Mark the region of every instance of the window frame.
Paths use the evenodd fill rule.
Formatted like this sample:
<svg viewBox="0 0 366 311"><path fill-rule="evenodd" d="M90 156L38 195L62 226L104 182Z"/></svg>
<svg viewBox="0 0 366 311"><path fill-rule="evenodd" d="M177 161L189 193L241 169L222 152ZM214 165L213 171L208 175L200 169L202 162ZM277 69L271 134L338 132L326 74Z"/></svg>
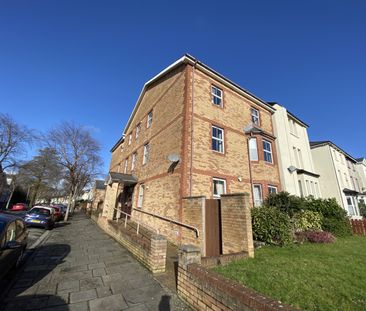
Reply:
<svg viewBox="0 0 366 311"><path fill-rule="evenodd" d="M151 110L147 115L147 119L146 128L150 128L152 126L153 118L153 110Z"/></svg>
<svg viewBox="0 0 366 311"><path fill-rule="evenodd" d="M145 188L145 184L141 183L143 184L140 184L139 189L137 203L137 208L142 209L143 207L144 196Z"/></svg>
<svg viewBox="0 0 366 311"><path fill-rule="evenodd" d="M131 145L132 141L132 132L130 132L128 141L128 145Z"/></svg>
<svg viewBox="0 0 366 311"><path fill-rule="evenodd" d="M278 187L277 186L269 185L267 186L268 190L268 194L273 194L271 193L277 194L278 192ZM269 189L273 189L276 191L273 192Z"/></svg>
<svg viewBox="0 0 366 311"><path fill-rule="evenodd" d="M127 174L128 168L128 156L125 160L124 167L124 174Z"/></svg>
<svg viewBox="0 0 366 311"><path fill-rule="evenodd" d="M274 163L273 159L273 155L272 144L270 141L264 139L262 140L263 150L263 156L264 162L272 164ZM265 145L266 143L270 146L270 150L269 151L265 149ZM266 158L266 154L269 154L270 156L270 160L272 161L267 161Z"/></svg>
<svg viewBox="0 0 366 311"><path fill-rule="evenodd" d="M134 171L136 168L137 156L137 152L134 152L132 155L131 167L131 171Z"/></svg>
<svg viewBox="0 0 366 311"><path fill-rule="evenodd" d="M259 160L258 145L258 141L256 137L251 137L251 139L250 137L248 141L249 147L248 145L249 149L249 157L250 161L253 161L258 162ZM255 147L256 159L253 159L252 156L252 151L255 150L251 148L251 141L255 141Z"/></svg>
<svg viewBox="0 0 366 311"><path fill-rule="evenodd" d="M149 143L145 143L147 144L144 144L143 153L143 160L142 164L144 165L148 163L149 157L150 147Z"/></svg>
<svg viewBox="0 0 366 311"><path fill-rule="evenodd" d="M211 147L212 151L223 154L225 153L225 131L223 128L213 125L211 125ZM219 137L214 137L214 128L222 131L222 139L218 138ZM220 143L221 141L222 150L215 150L214 147L214 140L219 142ZM220 146L220 144L217 145Z"/></svg>
<svg viewBox="0 0 366 311"><path fill-rule="evenodd" d="M253 192L253 204L255 207L259 207L263 205L263 192L262 185L260 184L253 184L252 188ZM260 200L260 204L256 204L255 195L255 188L258 187L259 189Z"/></svg>
<svg viewBox="0 0 366 311"><path fill-rule="evenodd" d="M212 190L213 198L218 199L221 197L221 194L215 194L215 182L223 182L224 189L224 193L222 194L226 194L227 192L227 187L226 189L227 184L226 183L226 179L218 178L217 177L213 177L212 180Z"/></svg>
<svg viewBox="0 0 366 311"><path fill-rule="evenodd" d="M214 106L218 107L223 108L223 94L224 94L223 90L215 85L211 85L211 102ZM218 95L213 91L216 90L220 91L221 95L221 96ZM217 104L215 103L215 99L217 99L219 100L219 104Z"/></svg>
<svg viewBox="0 0 366 311"><path fill-rule="evenodd" d="M250 108L251 118L251 122L256 125L260 126L260 112L257 108L253 107ZM255 111L256 113L256 114L254 113Z"/></svg>
<svg viewBox="0 0 366 311"><path fill-rule="evenodd" d="M137 140L140 134L141 128L141 123L138 123L136 127L135 138Z"/></svg>

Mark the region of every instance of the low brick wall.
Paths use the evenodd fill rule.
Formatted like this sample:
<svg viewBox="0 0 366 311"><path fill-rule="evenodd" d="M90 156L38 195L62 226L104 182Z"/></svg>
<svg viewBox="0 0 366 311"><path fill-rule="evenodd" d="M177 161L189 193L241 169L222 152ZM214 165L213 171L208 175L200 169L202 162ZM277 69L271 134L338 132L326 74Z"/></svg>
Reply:
<svg viewBox="0 0 366 311"><path fill-rule="evenodd" d="M250 257L248 253L246 252L242 252L240 253L228 254L222 255L215 257L205 257L201 258L201 265L207 268L212 268L219 265L224 265L229 263L233 261L244 259Z"/></svg>
<svg viewBox="0 0 366 311"><path fill-rule="evenodd" d="M155 234L141 227L138 236L136 233L136 224L131 221L128 222L127 228L124 228L124 224L122 221L118 223L114 221L109 220L105 217L99 216L97 224L109 235L121 244L127 249L143 264L151 271L154 273L158 273L165 272L166 262L167 241L165 237L161 235Z"/></svg>
<svg viewBox="0 0 366 311"><path fill-rule="evenodd" d="M179 255L178 278L178 295L188 303L194 310L217 311L221 310L226 311L275 310L296 310L286 305L282 304L275 300L266 297L256 292L207 269L201 265L201 258L199 248L192 246L182 246Z"/></svg>

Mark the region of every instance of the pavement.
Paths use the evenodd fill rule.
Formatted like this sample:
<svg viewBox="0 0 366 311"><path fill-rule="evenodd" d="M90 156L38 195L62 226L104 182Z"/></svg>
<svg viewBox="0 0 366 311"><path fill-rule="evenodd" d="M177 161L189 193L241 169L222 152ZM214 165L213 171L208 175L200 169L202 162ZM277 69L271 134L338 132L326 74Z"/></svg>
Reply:
<svg viewBox="0 0 366 311"><path fill-rule="evenodd" d="M100 310L105 311L123 310L132 311L154 311L191 310L173 293L157 281L148 270L143 267L127 250L106 234L81 212L76 212L70 222L61 224L56 228L51 230L47 237L38 245L14 278L11 285L1 299L0 310L24 310L81 311L85 310L92 311Z"/></svg>

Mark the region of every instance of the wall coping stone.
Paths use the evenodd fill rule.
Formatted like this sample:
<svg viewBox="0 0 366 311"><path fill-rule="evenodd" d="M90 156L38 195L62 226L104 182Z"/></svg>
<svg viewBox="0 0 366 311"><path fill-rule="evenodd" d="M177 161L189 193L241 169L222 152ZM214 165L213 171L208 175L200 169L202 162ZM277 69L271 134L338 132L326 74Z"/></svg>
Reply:
<svg viewBox="0 0 366 311"><path fill-rule="evenodd" d="M188 196L186 197L181 198L184 199L195 199L202 198L206 198L206 196Z"/></svg>
<svg viewBox="0 0 366 311"><path fill-rule="evenodd" d="M236 193L226 194L222 194L221 197L227 197L242 196L248 196L250 195L246 192L242 193Z"/></svg>

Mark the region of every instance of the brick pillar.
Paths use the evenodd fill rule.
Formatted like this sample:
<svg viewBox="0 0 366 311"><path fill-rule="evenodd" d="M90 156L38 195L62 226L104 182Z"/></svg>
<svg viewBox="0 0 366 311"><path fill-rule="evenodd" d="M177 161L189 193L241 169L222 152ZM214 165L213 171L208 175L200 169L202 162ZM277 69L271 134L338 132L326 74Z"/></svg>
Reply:
<svg viewBox="0 0 366 311"><path fill-rule="evenodd" d="M196 264L201 264L201 255L200 248L193 245L184 245L180 247L179 252L179 260L178 262L179 266L186 270L187 266L187 265L195 263Z"/></svg>
<svg viewBox="0 0 366 311"><path fill-rule="evenodd" d="M151 269L153 273L158 273L165 272L166 262L167 245L167 241L165 237L161 235L157 234L153 234L151 237L150 259L150 263Z"/></svg>
<svg viewBox="0 0 366 311"><path fill-rule="evenodd" d="M114 208L116 204L117 195L118 187L118 183L114 183L111 185L106 186L105 202L102 215L108 219L112 219L113 218Z"/></svg>
<svg viewBox="0 0 366 311"><path fill-rule="evenodd" d="M251 216L249 198L249 194L245 193L241 193L239 194L233 194L221 195L221 219L222 241L222 246L223 254L242 252L247 252L249 257L254 257L254 253L253 238Z"/></svg>

